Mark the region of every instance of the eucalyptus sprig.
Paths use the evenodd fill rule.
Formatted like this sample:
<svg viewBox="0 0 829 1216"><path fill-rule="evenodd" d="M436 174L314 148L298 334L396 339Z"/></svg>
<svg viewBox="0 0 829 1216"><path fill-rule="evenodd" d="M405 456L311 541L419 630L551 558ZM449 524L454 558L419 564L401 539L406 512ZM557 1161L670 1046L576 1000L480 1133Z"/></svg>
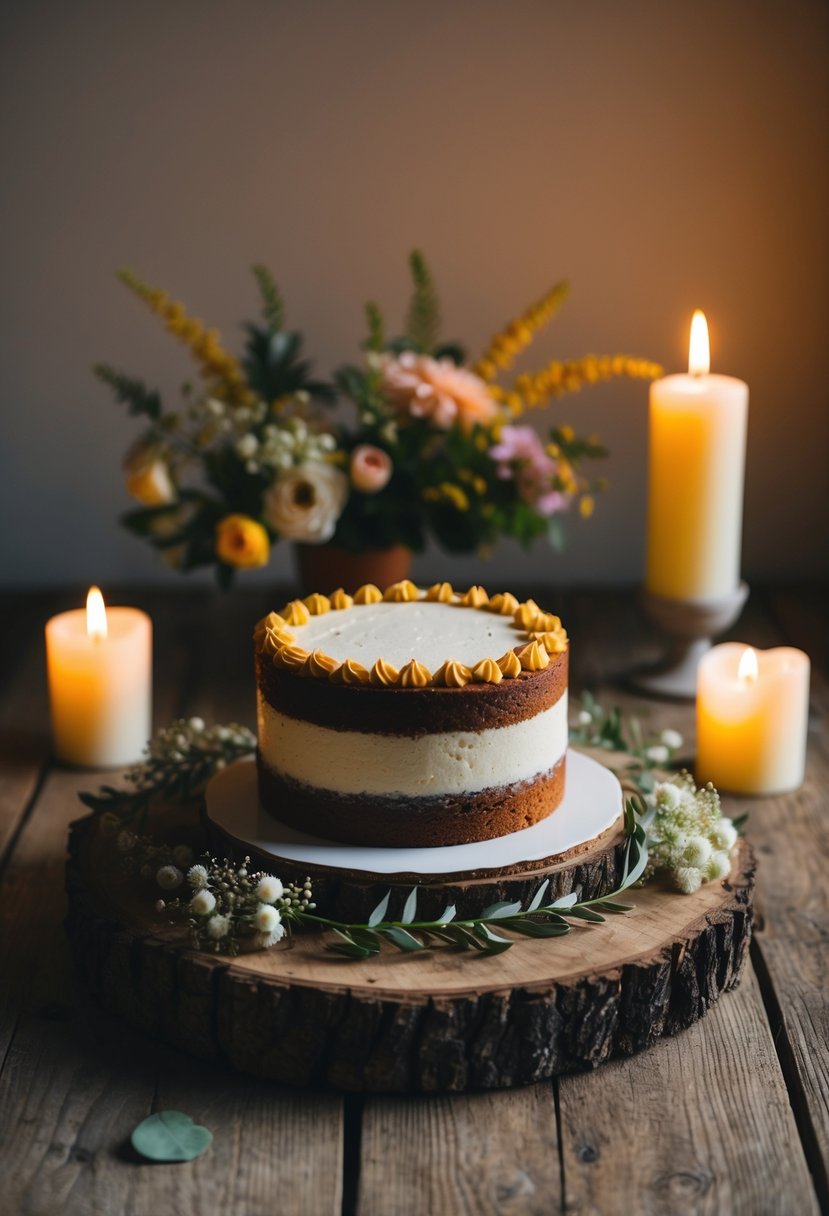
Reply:
<svg viewBox="0 0 829 1216"><path fill-rule="evenodd" d="M121 788L105 785L97 793L81 792L79 799L97 815L108 815L112 826L125 827L144 815L152 799L185 800L198 794L211 776L234 760L253 753L256 748L256 738L248 728L236 723L207 727L201 717L175 720L171 725L157 731L146 747L144 760L130 768L125 775L126 786Z"/></svg>
<svg viewBox="0 0 829 1216"><path fill-rule="evenodd" d="M310 923L333 932L336 938L326 948L353 961L378 955L385 941L405 953L414 953L428 948L445 947L459 951L476 950L485 956L501 953L515 945L515 938L504 936L504 932L534 938L549 938L563 936L571 931L571 921L592 924L604 923L607 914L619 914L632 910L633 905L621 902L617 897L640 880L648 864L647 838L638 818L647 809L640 800L629 799L626 804L624 822L627 839L622 880L612 893L589 900L579 900L577 891L550 902L544 902L550 879L545 879L525 907L521 901L499 901L487 907L476 917L457 920L455 905L449 904L436 920L417 920L418 887L411 889L398 919L386 919L392 892L387 893L374 909L366 924L346 923L301 910L294 916L298 923Z"/></svg>

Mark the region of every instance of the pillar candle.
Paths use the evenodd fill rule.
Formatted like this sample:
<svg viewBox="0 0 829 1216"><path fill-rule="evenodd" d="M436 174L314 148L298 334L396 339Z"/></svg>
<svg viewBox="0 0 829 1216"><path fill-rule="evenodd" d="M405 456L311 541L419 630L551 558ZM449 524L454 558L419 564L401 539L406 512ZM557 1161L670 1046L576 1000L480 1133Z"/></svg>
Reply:
<svg viewBox="0 0 829 1216"><path fill-rule="evenodd" d="M121 607L105 609L98 588L91 588L86 608L65 612L50 619L45 628L49 693L55 751L59 758L71 764L97 768L122 766L139 760L151 733L152 626L149 616L135 608Z"/></svg>
<svg viewBox="0 0 829 1216"><path fill-rule="evenodd" d="M688 374L669 375L653 383L650 392L649 427L649 482L646 590L654 595L683 600L712 600L734 594L739 584L744 465L749 387L736 377L709 374L708 334L703 314L696 312L692 326Z"/></svg>
<svg viewBox="0 0 829 1216"><path fill-rule="evenodd" d="M772 794L795 789L803 782L806 748L810 667L809 658L800 650L785 647L759 652L737 642L714 646L699 662L697 690L697 779L702 783L710 781L719 789L744 794Z"/></svg>

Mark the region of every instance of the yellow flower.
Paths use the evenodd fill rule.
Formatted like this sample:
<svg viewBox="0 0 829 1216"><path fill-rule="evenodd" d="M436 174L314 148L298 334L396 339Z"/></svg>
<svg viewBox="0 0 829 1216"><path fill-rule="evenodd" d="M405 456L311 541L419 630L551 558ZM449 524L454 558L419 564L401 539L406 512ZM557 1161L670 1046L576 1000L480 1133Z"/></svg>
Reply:
<svg viewBox="0 0 829 1216"><path fill-rule="evenodd" d="M588 355L580 359L567 361L554 361L538 372L519 375L515 380L514 389L528 407L541 406L550 398L577 391L586 385L620 376L635 378L652 379L662 375L662 368L658 365L643 359L623 355L609 356Z"/></svg>
<svg viewBox="0 0 829 1216"><path fill-rule="evenodd" d="M565 280L556 285L521 315L512 321L492 339L488 348L473 370L486 381L493 381L498 370L509 370L518 354L530 344L536 334L557 312L568 294L569 286Z"/></svg>
<svg viewBox="0 0 829 1216"><path fill-rule="evenodd" d="M579 506L579 511L582 518L588 519L594 514L595 502L591 495L585 495L580 499Z"/></svg>
<svg viewBox="0 0 829 1216"><path fill-rule="evenodd" d="M270 550L270 541L266 530L258 521L241 514L231 514L220 520L216 526L215 541L216 552L219 559L229 565L239 568L250 568L263 566L268 563Z"/></svg>

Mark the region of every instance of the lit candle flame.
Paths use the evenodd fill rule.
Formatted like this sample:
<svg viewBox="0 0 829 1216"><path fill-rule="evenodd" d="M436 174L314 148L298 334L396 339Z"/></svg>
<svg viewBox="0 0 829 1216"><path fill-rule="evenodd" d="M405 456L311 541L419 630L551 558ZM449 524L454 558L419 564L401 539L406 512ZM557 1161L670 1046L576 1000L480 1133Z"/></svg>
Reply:
<svg viewBox="0 0 829 1216"><path fill-rule="evenodd" d="M710 352L708 326L704 313L700 310L696 310L693 315L691 325L689 349L689 373L696 376L709 374L710 369Z"/></svg>
<svg viewBox="0 0 829 1216"><path fill-rule="evenodd" d="M107 637L108 629L106 610L102 594L98 586L92 586L88 593L86 603L87 634L90 638L98 640Z"/></svg>
<svg viewBox="0 0 829 1216"><path fill-rule="evenodd" d="M759 672L758 661L755 650L748 646L741 657L738 667L737 677L740 682L745 683L753 683L757 680Z"/></svg>

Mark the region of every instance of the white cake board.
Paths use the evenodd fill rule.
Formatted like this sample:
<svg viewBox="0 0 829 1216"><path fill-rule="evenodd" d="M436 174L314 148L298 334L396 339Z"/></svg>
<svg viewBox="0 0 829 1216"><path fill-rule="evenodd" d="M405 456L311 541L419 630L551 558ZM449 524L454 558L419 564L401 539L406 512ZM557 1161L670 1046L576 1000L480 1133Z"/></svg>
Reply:
<svg viewBox="0 0 829 1216"><path fill-rule="evenodd" d="M616 777L608 769L588 757L570 750L567 755L566 779L563 800L553 814L530 827L503 837L475 843L428 848L375 848L332 842L306 834L283 824L260 807L255 760L249 757L233 763L213 777L206 788L206 814L211 823L240 842L284 860L353 873L391 874L456 875L474 871L502 869L517 864L550 859L586 844L620 823L622 811L622 789Z"/></svg>

